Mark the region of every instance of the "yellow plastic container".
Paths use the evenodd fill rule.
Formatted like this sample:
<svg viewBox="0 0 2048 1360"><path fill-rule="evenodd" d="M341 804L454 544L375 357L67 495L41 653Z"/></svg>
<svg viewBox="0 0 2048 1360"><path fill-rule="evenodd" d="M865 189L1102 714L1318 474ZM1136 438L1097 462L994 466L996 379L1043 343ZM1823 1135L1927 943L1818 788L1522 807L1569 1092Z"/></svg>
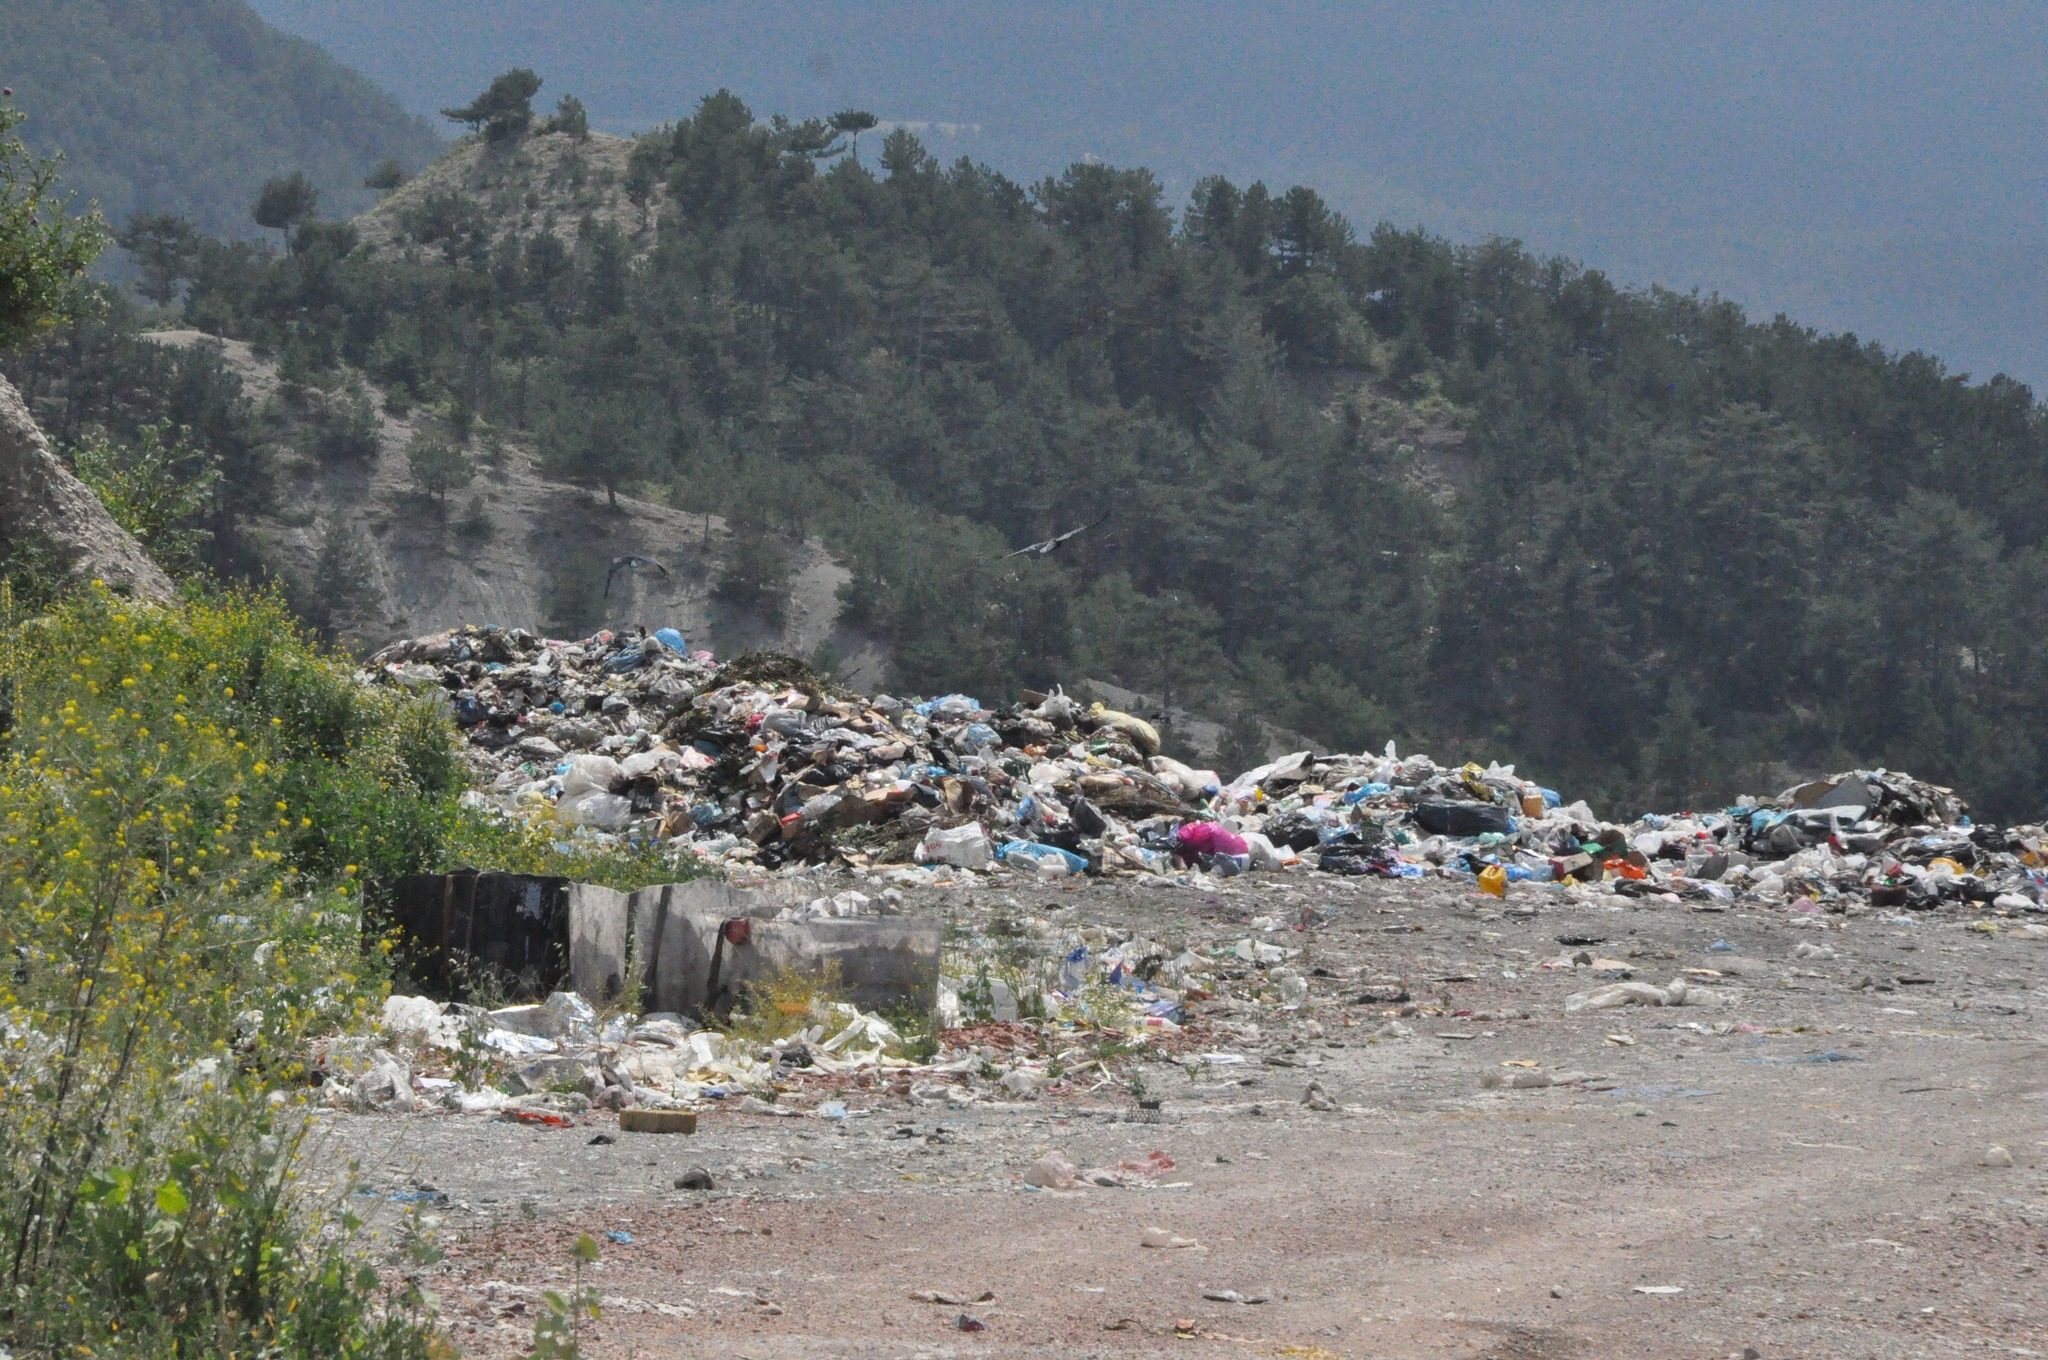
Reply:
<svg viewBox="0 0 2048 1360"><path fill-rule="evenodd" d="M1481 891L1497 898L1504 898L1506 894L1507 877L1504 868L1498 865L1490 865L1480 871L1477 877L1478 884Z"/></svg>

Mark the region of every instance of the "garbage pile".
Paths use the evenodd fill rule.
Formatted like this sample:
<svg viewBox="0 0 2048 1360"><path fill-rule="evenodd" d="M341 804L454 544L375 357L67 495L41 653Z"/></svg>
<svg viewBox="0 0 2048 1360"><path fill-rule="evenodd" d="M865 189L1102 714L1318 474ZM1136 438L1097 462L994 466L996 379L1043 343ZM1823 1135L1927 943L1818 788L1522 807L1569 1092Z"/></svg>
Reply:
<svg viewBox="0 0 2048 1360"><path fill-rule="evenodd" d="M548 641L518 629L472 628L398 643L370 658L365 681L443 692L488 781L487 799L512 816L544 817L584 832L675 842L720 865L760 867L836 862L851 867L932 865L970 875L997 868L1053 875L1128 868L1155 872L1194 855L1201 833L1176 834L1220 788L1215 776L1161 757L1159 732L1142 719L1053 693L996 712L961 694L920 702L834 691L792 658L756 655L721 664L687 649L673 629L631 636L602 633L579 642Z"/></svg>
<svg viewBox="0 0 2048 1360"><path fill-rule="evenodd" d="M898 1052L903 1040L887 1020L842 1002L817 1002L791 1035L757 1042L732 1031L694 1026L681 1015L656 1013L603 1019L578 993L557 991L543 1003L490 1009L397 994L386 999L375 1034L328 1039L314 1055L314 1066L333 1106L358 1110L405 1110L436 1107L467 1113L505 1112L543 1122L592 1109L679 1109L730 1096L744 1110L768 1104L795 1072L833 1076L891 1071L919 1066Z"/></svg>
<svg viewBox="0 0 2048 1360"><path fill-rule="evenodd" d="M1152 883L1285 870L1390 878L1459 878L1498 898L1540 890L1713 903L1740 898L1813 911L1973 902L2010 910L2041 909L2047 887L2040 827L1977 827L1954 792L1888 770L1854 771L1718 810L1645 816L1619 826L1500 765L1441 767L1425 755L1296 753L1226 780L1162 754L1159 732L1145 719L1053 691L995 707L959 693L922 701L856 694L821 682L796 659L759 653L720 663L669 629L559 642L516 629L472 627L394 644L366 662L363 681L444 693L487 786L470 796L506 815L558 824L565 835L658 842L736 875L830 865L904 884L970 883L986 875L1130 875ZM863 910L853 894L813 903L817 915Z"/></svg>
<svg viewBox="0 0 2048 1360"><path fill-rule="evenodd" d="M970 942L960 959L982 959L978 970L943 980L936 1016L939 1042L909 1042L888 1019L818 992L796 1003L766 994L753 997L753 1015L737 1023L699 1024L673 1012L600 1016L578 993L557 991L541 1003L491 1008L392 994L370 1033L333 1036L316 1044L310 1066L331 1107L358 1112L441 1110L547 1124L567 1123L591 1109L692 1110L720 1106L748 1114L844 1114L833 1094L882 1084L920 1104L959 1108L981 1101L1030 1100L1118 1080L1112 1064L1129 1060L1138 1048L1177 1037L1184 991L1217 967L1250 960L1278 964L1301 951L1248 939L1185 950L1175 959L1142 938L1112 941L1090 926L1071 949L1052 949L1047 966L992 979L985 940ZM1303 1003L1308 988L1296 973L1276 967L1269 978L1289 1006ZM1032 932L1056 943L1061 933L1041 919ZM757 1038L763 1016L780 1034Z"/></svg>
<svg viewBox="0 0 2048 1360"><path fill-rule="evenodd" d="M1240 813L1233 824L1261 831L1269 841L1331 873L1405 878L1438 874L1469 878L1480 890L1504 899L1514 886L1709 903L1740 898L1809 912L1846 910L1853 905L1930 909L1945 902L1987 904L2003 910L2041 910L2048 893L2043 828L1976 826L1953 791L1889 770L1858 770L1799 785L1769 800L1745 796L1722 810L1645 815L1623 826L1602 820L1582 801L1565 805L1558 793L1517 777L1512 766L1440 768L1425 755L1398 758L1391 743L1381 757L1289 757L1239 777L1217 799Z"/></svg>

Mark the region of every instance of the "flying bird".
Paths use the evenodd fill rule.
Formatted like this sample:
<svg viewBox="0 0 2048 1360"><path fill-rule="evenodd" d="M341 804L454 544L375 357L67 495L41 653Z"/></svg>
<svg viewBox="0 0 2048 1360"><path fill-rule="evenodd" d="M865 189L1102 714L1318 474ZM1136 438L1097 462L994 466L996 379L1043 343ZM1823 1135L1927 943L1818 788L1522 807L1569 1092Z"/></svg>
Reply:
<svg viewBox="0 0 2048 1360"><path fill-rule="evenodd" d="M656 569L665 577L672 575L668 568L659 562L652 559L630 555L622 555L611 559L607 576L604 598L608 599L617 576L623 571L644 567Z"/></svg>
<svg viewBox="0 0 2048 1360"><path fill-rule="evenodd" d="M1105 522L1110 517L1108 512L1094 521L1047 540L1037 542L1003 555L1002 560L1014 557L1027 555L1041 557L1047 556L1065 542Z"/></svg>

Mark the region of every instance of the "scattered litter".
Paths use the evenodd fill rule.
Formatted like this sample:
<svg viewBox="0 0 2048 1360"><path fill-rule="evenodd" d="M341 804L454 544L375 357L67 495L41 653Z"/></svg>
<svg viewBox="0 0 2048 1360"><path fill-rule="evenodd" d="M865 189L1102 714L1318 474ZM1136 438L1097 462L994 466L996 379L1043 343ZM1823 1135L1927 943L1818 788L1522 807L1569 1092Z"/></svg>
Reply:
<svg viewBox="0 0 2048 1360"><path fill-rule="evenodd" d="M1035 1161L1025 1171L1022 1178L1025 1185L1043 1189L1066 1190L1074 1188L1077 1182L1078 1172L1074 1165L1060 1153L1053 1152Z"/></svg>
<svg viewBox="0 0 2048 1360"><path fill-rule="evenodd" d="M1566 998L1566 1013L1574 1014L1589 1010L1604 1010L1636 1005L1662 1007L1724 1005L1731 1004L1732 998L1723 992L1690 984L1682 977L1675 977L1665 988L1639 982L1621 982L1572 994Z"/></svg>
<svg viewBox="0 0 2048 1360"><path fill-rule="evenodd" d="M508 819L548 822L568 838L633 839L735 874L794 873L820 863L894 875L901 883L973 883L994 876L1054 879L1084 874L1212 880L1306 868L1344 876L1457 879L1511 905L1535 890L1668 900L1713 909L1739 899L1805 917L1866 905L1923 909L1991 903L2003 911L2043 910L2042 828L1975 825L1953 791L1892 770L1854 770L1718 808L1650 815L1619 826L1498 764L1442 766L1423 753L1291 754L1226 779L1160 754L1160 733L1147 719L1070 698L1057 688L1002 704L956 693L918 703L826 685L798 660L759 653L720 663L667 628L556 641L521 630L473 626L399 642L373 655L359 674L363 683L442 691L490 785L472 799ZM865 914L881 910L870 893L814 898L799 914ZM426 1016L392 1016L393 1024L432 1024Z"/></svg>
<svg viewBox="0 0 2048 1360"><path fill-rule="evenodd" d="M1804 1055L1781 1057L1766 1057L1744 1060L1751 1065L1821 1065L1864 1061L1861 1056L1833 1050Z"/></svg>

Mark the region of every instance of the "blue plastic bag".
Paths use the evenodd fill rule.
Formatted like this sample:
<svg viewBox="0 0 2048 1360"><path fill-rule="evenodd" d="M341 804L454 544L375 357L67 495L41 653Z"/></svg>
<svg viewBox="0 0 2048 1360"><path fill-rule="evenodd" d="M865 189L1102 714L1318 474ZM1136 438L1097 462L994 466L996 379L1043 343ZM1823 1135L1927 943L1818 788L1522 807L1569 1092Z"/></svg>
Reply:
<svg viewBox="0 0 2048 1360"><path fill-rule="evenodd" d="M1084 873L1088 862L1082 857L1061 848L1041 843L1018 840L1005 843L996 850L996 857L1006 863L1015 859L1034 867L1048 860L1059 861L1067 874L1077 875Z"/></svg>

